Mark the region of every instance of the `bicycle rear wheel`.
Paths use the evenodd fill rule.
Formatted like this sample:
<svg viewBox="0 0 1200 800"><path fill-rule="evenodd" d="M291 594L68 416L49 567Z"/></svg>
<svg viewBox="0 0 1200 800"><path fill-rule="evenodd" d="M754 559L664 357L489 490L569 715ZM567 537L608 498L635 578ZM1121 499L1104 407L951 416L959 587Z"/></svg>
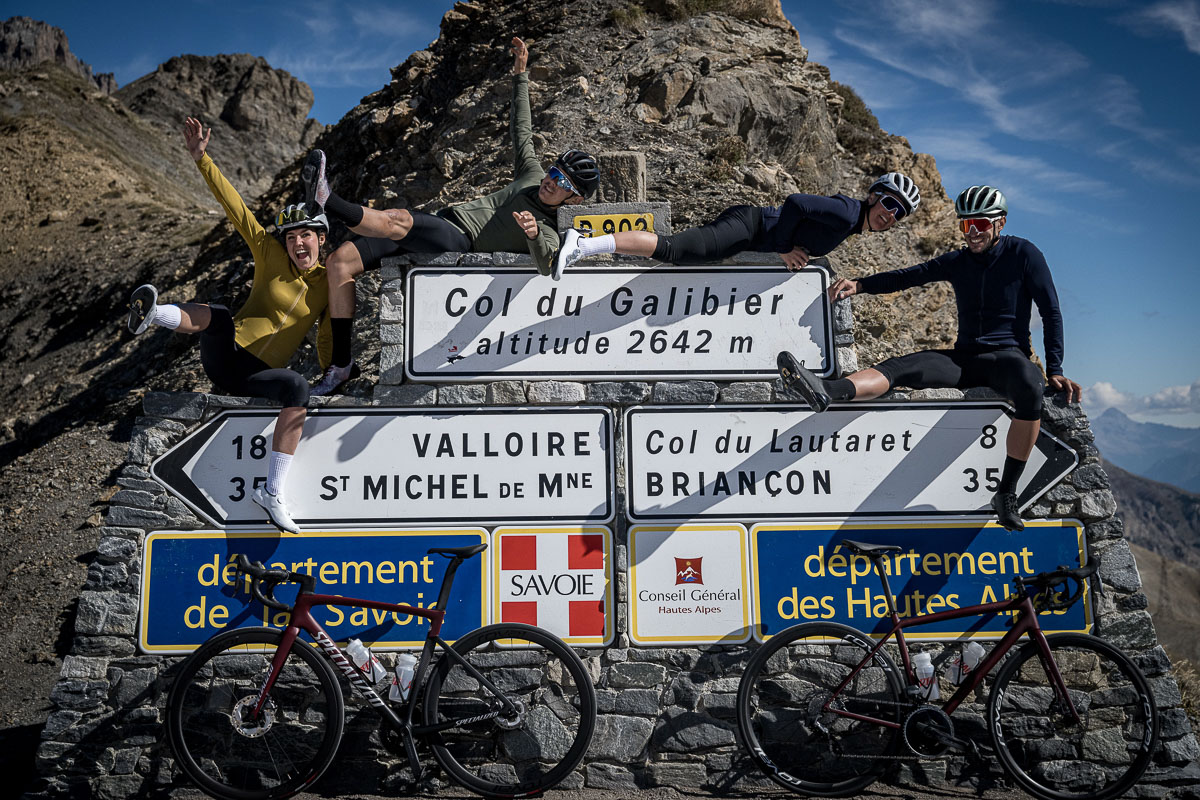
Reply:
<svg viewBox="0 0 1200 800"><path fill-rule="evenodd" d="M294 795L319 778L333 760L343 730L344 702L334 671L307 642L295 642L257 720L249 717L267 676L283 632L265 627L225 631L210 639L182 663L168 697L166 720L169 739L181 769L207 794L227 800L276 800Z"/></svg>
<svg viewBox="0 0 1200 800"><path fill-rule="evenodd" d="M889 763L879 757L895 754L899 729L853 719L834 713L844 711L898 723L905 708L899 670L882 651L873 656L835 698L834 690L866 658L873 643L866 635L850 627L832 623L808 623L791 627L772 637L752 656L740 681L737 702L738 725L744 742L757 764L776 782L794 791L821 797L852 796L876 780Z"/></svg>
<svg viewBox="0 0 1200 800"><path fill-rule="evenodd" d="M1036 643L1030 642L1006 660L997 675L988 704L989 729L1002 765L1027 792L1044 800L1103 800L1121 795L1135 783L1149 763L1157 739L1158 716L1152 693L1144 676L1126 655L1109 643L1089 635L1068 633L1047 636L1050 651L1083 724L1073 722L1049 678Z"/></svg>
<svg viewBox="0 0 1200 800"><path fill-rule="evenodd" d="M596 721L596 700L594 687L581 660L566 644L548 632L532 626L510 623L484 627L459 638L452 647L520 709L518 714L472 722L472 718L501 708L500 700L453 658L443 654L433 669L424 694L424 716L426 725L463 720L431 742L435 758L452 778L470 790L486 796L509 797L540 792L556 785L580 763L589 743Z"/></svg>

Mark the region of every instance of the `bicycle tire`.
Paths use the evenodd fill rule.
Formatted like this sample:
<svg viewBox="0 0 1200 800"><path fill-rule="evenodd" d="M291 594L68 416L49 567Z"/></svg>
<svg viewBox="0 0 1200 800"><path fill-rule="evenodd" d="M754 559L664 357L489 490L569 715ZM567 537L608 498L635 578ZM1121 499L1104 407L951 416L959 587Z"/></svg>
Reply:
<svg viewBox="0 0 1200 800"><path fill-rule="evenodd" d="M344 699L333 668L308 644L297 639L269 696L270 716L265 726L235 722L234 708L257 698L283 634L271 627L228 630L213 637L182 662L168 696L166 719L169 740L180 769L205 792L223 800L278 800L299 793L319 778L333 761L344 726Z"/></svg>
<svg viewBox="0 0 1200 800"><path fill-rule="evenodd" d="M889 765L879 757L894 755L900 739L897 729L838 716L820 709L836 688L867 655L873 644L867 635L851 627L834 623L817 622L796 625L771 637L751 658L740 681L737 698L737 719L742 740L756 763L773 781L793 791L818 797L842 797L856 794L876 780ZM898 723L907 705L899 670L882 649L838 697L843 709Z"/></svg>
<svg viewBox="0 0 1200 800"><path fill-rule="evenodd" d="M485 720L452 727L430 741L434 756L449 776L469 790L488 797L512 797L535 794L555 786L579 765L588 747L596 722L596 693L585 666L569 646L542 628L507 622L477 629L457 640L452 647L513 700L523 703L524 711L517 720ZM436 664L424 691L424 720L429 726L450 719L463 719L492 710L500 705L492 694L449 656L443 655Z"/></svg>
<svg viewBox="0 0 1200 800"><path fill-rule="evenodd" d="M1158 713L1149 684L1135 664L1124 653L1104 640L1085 634L1064 633L1047 636L1051 652L1076 707L1084 719L1082 725L1071 724L1056 708L1055 693L1049 681L1037 644L1030 641L1005 661L996 677L988 703L988 726L1001 765L1024 790L1043 800L1106 800L1123 794L1138 780L1150 762L1158 735Z"/></svg>

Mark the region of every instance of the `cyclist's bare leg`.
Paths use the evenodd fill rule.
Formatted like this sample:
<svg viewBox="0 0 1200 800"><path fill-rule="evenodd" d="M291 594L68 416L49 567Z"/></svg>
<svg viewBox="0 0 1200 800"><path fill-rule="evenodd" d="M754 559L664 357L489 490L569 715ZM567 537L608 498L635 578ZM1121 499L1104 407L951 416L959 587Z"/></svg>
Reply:
<svg viewBox="0 0 1200 800"><path fill-rule="evenodd" d="M398 240L405 238L411 230L413 223L413 218L410 212L404 209L390 209L382 210L363 207L363 217L360 223L349 228L352 232L365 236Z"/></svg>
<svg viewBox="0 0 1200 800"><path fill-rule="evenodd" d="M625 231L613 234L615 243L615 251L620 254L635 255L645 257L652 257L658 244L658 235L652 232L640 231Z"/></svg>
<svg viewBox="0 0 1200 800"><path fill-rule="evenodd" d="M280 412L276 422L272 443L272 450L278 452L291 455L295 453L300 439L307 411L305 407L284 407Z"/></svg>
<svg viewBox="0 0 1200 800"><path fill-rule="evenodd" d="M1023 461L1027 461L1033 449L1040 431L1040 420L1024 420L1012 419L1006 440L1006 452L1008 456Z"/></svg>
<svg viewBox="0 0 1200 800"><path fill-rule="evenodd" d="M873 368L867 368L851 374L847 377L855 385L855 392L854 401L874 399L884 394L891 388L887 378L879 371Z"/></svg>
<svg viewBox="0 0 1200 800"><path fill-rule="evenodd" d="M176 332L193 334L199 333L208 328L211 320L211 310L207 304L191 303L180 303L176 304L181 313L181 322Z"/></svg>
<svg viewBox="0 0 1200 800"><path fill-rule="evenodd" d="M361 255L352 242L346 242L332 253L326 263L329 291L329 311L332 318L348 319L353 317L355 305L355 285L356 277L364 272L364 266ZM353 228L357 233L359 228Z"/></svg>

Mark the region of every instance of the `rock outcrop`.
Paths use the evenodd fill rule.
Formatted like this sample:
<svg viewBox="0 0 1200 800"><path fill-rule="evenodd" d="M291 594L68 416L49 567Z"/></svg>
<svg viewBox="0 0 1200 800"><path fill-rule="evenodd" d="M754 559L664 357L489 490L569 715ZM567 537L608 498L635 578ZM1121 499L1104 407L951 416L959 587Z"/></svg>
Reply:
<svg viewBox="0 0 1200 800"><path fill-rule="evenodd" d="M306 117L314 102L311 88L285 71L272 68L263 58L244 54L209 56L186 55L172 58L147 75L132 82L117 92L117 96L134 112L176 137L186 116L193 116L214 129L210 153L247 199L263 193L277 172L309 147L323 128L317 121Z"/></svg>
<svg viewBox="0 0 1200 800"><path fill-rule="evenodd" d="M112 73L94 74L91 66L80 60L70 52L67 37L61 29L31 18L18 16L0 22L0 69L7 70L22 69L47 62L55 63L89 81L106 94L111 94L117 90L117 83Z"/></svg>

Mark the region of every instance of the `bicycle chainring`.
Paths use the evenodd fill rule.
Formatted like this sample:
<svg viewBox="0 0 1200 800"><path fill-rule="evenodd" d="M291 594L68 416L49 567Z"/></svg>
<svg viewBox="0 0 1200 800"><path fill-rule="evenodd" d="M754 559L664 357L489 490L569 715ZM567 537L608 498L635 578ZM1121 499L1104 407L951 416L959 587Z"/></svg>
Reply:
<svg viewBox="0 0 1200 800"><path fill-rule="evenodd" d="M236 703L232 710L230 719L232 727L238 734L247 738L259 738L269 731L273 725L276 714L276 707L272 698L268 697L257 719L250 719L258 699L258 695L248 695Z"/></svg>
<svg viewBox="0 0 1200 800"><path fill-rule="evenodd" d="M905 719L903 730L905 743L913 753L922 758L934 758L942 755L951 748L954 737L954 726L950 717L938 706L924 705L911 712Z"/></svg>

